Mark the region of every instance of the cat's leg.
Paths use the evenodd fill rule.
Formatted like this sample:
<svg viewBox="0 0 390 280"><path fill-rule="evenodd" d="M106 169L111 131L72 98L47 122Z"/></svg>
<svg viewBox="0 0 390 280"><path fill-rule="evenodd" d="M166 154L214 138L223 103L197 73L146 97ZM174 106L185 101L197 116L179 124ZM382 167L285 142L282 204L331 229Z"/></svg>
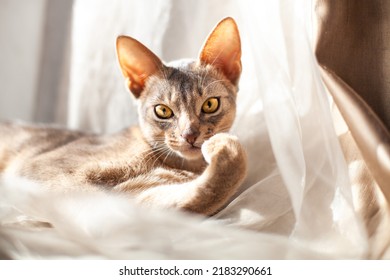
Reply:
<svg viewBox="0 0 390 280"><path fill-rule="evenodd" d="M219 210L235 193L245 177L246 173L246 155L242 147L237 138L228 134L221 133L214 136L204 143L202 147L202 152L208 165L204 172L194 180L185 183L168 185L164 185L149 189L139 195L137 199L143 203L154 207L177 208L192 212L208 215L212 214Z"/></svg>
<svg viewBox="0 0 390 280"><path fill-rule="evenodd" d="M141 193L151 188L155 188L163 185L172 184L172 182L185 182L190 181L199 176L191 172L182 170L182 171L158 167L147 173L142 174L138 174L128 180L118 184L112 189L118 192L131 194L133 196L137 196ZM94 171L100 178L104 180L104 185L109 185L109 181L104 178L105 173L110 172L110 169L105 169L103 173ZM118 172L118 169L115 169L115 172Z"/></svg>

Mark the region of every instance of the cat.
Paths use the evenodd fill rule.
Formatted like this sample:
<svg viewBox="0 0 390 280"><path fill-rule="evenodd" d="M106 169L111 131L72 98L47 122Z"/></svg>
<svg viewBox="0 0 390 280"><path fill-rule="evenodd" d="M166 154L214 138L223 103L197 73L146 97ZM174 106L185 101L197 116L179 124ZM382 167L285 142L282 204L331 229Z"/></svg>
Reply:
<svg viewBox="0 0 390 280"><path fill-rule="evenodd" d="M0 124L0 173L20 176L37 182L52 190L64 192L104 190L128 194L138 202L153 207L172 208L204 215L212 215L220 210L235 193L245 178L247 166L246 154L237 137L227 134L234 120L236 111L236 99L241 71L241 46L239 32L235 22L231 17L221 20L207 38L197 60L183 60L165 64L151 51L135 39L125 36L118 36L116 47L119 64L129 90L137 102L139 118L139 126L130 127L110 135L101 135L46 126L6 123Z"/></svg>

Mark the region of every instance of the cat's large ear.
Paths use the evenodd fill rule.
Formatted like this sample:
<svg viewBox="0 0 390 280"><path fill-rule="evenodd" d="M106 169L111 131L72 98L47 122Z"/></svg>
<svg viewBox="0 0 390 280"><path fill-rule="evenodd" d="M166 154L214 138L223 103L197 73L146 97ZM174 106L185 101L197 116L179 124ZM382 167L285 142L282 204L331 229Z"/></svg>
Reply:
<svg viewBox="0 0 390 280"><path fill-rule="evenodd" d="M159 73L164 65L155 54L142 44L133 38L125 36L119 36L116 42L117 54L121 69L123 74L126 79L127 85L130 90L136 98L139 98L144 88L147 79L152 75Z"/></svg>
<svg viewBox="0 0 390 280"><path fill-rule="evenodd" d="M241 73L241 46L239 33L235 20L229 17L219 22L207 39L201 51L199 58L202 64L209 64L214 66L225 74L225 75L233 84L237 84Z"/></svg>

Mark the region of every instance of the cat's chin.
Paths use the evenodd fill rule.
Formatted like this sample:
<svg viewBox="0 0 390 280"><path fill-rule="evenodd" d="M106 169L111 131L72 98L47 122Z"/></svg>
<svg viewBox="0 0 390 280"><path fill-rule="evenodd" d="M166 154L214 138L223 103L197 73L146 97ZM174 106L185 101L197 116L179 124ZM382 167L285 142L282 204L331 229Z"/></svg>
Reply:
<svg viewBox="0 0 390 280"><path fill-rule="evenodd" d="M193 147L187 147L184 149L179 150L181 151L176 151L177 154L181 157L187 160L195 160L199 159L203 157L201 150L201 148L195 147L191 146Z"/></svg>

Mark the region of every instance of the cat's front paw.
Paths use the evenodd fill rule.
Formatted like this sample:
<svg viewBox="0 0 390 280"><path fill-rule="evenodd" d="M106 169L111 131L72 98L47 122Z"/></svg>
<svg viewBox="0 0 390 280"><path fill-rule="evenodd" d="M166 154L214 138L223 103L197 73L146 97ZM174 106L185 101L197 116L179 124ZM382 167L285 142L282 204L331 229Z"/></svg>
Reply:
<svg viewBox="0 0 390 280"><path fill-rule="evenodd" d="M224 164L235 165L241 168L246 168L246 154L244 150L237 137L226 133L220 133L215 135L205 142L202 146L202 152L205 159L207 163L212 164Z"/></svg>

